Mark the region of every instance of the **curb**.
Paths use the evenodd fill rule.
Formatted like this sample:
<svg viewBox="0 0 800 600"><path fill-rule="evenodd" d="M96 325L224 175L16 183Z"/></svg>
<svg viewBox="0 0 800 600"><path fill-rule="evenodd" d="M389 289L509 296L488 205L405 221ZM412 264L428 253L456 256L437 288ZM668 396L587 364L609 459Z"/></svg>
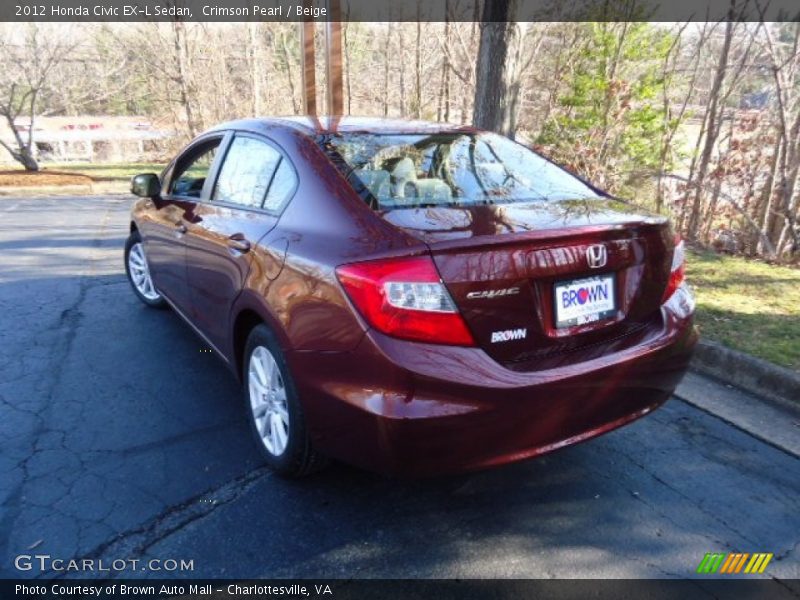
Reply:
<svg viewBox="0 0 800 600"><path fill-rule="evenodd" d="M709 375L749 392L779 402L786 400L800 405L800 373L739 351L733 350L715 342L701 339L696 347L691 367L702 374Z"/></svg>

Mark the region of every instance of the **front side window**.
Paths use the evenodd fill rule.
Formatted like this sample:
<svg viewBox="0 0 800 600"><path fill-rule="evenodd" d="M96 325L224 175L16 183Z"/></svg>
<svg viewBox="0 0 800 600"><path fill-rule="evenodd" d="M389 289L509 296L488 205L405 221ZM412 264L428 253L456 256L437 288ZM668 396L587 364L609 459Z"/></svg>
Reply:
<svg viewBox="0 0 800 600"><path fill-rule="evenodd" d="M430 206L469 206L486 204L594 198L599 194L569 173L528 149L499 135L488 133L450 132L431 134L385 134L351 133L327 135L318 140L336 167L342 170L357 190L377 209Z"/></svg>
<svg viewBox="0 0 800 600"><path fill-rule="evenodd" d="M176 196L195 198L200 198L204 186L222 139L215 139L199 146L180 159L176 165L174 171L175 175L170 186L169 193Z"/></svg>
<svg viewBox="0 0 800 600"><path fill-rule="evenodd" d="M251 137L239 136L234 139L226 156L214 189L212 200L254 208L261 208L274 177L282 160L282 155L271 145Z"/></svg>

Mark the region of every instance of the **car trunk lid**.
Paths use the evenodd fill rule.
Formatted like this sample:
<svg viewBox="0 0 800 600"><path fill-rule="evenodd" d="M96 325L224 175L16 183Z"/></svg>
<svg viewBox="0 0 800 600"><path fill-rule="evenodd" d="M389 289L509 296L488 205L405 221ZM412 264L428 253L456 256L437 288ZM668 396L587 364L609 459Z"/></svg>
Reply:
<svg viewBox="0 0 800 600"><path fill-rule="evenodd" d="M643 331L660 323L660 301L669 277L673 240L667 220L627 203L609 199L597 199L451 208L439 207L393 210L382 213L385 219L428 244L441 277L471 330L478 345L499 362L516 369L540 368L562 364L568 355L574 363L576 351L588 356L633 344ZM579 311L590 308L593 312L585 315Z"/></svg>

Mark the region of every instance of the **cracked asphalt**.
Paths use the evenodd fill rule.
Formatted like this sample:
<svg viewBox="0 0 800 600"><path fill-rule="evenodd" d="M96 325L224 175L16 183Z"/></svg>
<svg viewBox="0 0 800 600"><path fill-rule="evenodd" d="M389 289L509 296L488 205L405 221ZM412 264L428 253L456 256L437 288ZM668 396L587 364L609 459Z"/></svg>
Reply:
<svg viewBox="0 0 800 600"><path fill-rule="evenodd" d="M193 560L196 577L690 577L706 552L774 552L766 575L783 580L799 578L800 466L799 458L677 398L640 421L598 439L529 462L475 474L422 481L397 481L339 465L301 481L283 481L262 467L250 436L238 386L215 356L203 352L199 338L170 311L151 310L136 301L124 277L122 257L130 198L115 197L0 198L0 575L7 577L54 577L59 573L14 570L14 556L45 553L55 558L149 558ZM161 577L165 572L126 572L120 576Z"/></svg>

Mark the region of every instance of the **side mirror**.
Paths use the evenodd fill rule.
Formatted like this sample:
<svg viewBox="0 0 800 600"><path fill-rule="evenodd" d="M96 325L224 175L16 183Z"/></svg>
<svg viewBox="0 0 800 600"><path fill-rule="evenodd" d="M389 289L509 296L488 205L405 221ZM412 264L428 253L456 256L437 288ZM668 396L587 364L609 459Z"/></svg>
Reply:
<svg viewBox="0 0 800 600"><path fill-rule="evenodd" d="M158 176L152 173L146 173L134 176L131 181L131 191L134 195L142 197L151 198L159 196L161 189L161 183Z"/></svg>

